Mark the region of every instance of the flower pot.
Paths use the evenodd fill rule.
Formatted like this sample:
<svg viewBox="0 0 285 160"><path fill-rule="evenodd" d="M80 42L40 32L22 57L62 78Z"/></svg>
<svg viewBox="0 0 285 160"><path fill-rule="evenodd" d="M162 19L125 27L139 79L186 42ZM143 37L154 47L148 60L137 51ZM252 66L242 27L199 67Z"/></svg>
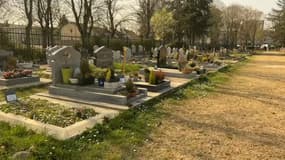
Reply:
<svg viewBox="0 0 285 160"><path fill-rule="evenodd" d="M116 89L120 87L120 82L105 82L104 84L104 88L109 89Z"/></svg>
<svg viewBox="0 0 285 160"><path fill-rule="evenodd" d="M62 75L63 83L65 84L69 84L69 80L72 76L72 72L73 72L72 68L62 68L61 71L62 71Z"/></svg>
<svg viewBox="0 0 285 160"><path fill-rule="evenodd" d="M69 79L71 84L75 85L79 84L79 79L75 78L71 78Z"/></svg>
<svg viewBox="0 0 285 160"><path fill-rule="evenodd" d="M99 78L98 81L98 86L100 87L104 87L105 79L101 78Z"/></svg>

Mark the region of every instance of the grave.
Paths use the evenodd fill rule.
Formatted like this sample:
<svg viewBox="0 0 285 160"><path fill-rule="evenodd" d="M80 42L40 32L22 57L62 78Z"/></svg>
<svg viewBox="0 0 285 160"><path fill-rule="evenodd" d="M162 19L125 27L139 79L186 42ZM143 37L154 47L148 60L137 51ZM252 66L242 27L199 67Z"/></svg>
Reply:
<svg viewBox="0 0 285 160"><path fill-rule="evenodd" d="M11 71L7 72L5 71L7 63L7 58L13 56L13 52L6 51L4 50L0 50L0 87L8 88L12 88L16 86L27 85L32 85L30 84L38 85L40 82L40 78L37 76L32 76L32 71L29 71L29 74L28 72L23 70Z"/></svg>
<svg viewBox="0 0 285 160"><path fill-rule="evenodd" d="M114 62L116 62L120 63L122 59L121 51L113 51L113 58Z"/></svg>
<svg viewBox="0 0 285 160"><path fill-rule="evenodd" d="M161 46L159 49L158 63L157 66L160 67L165 67L167 64L167 48L165 46Z"/></svg>
<svg viewBox="0 0 285 160"><path fill-rule="evenodd" d="M108 67L113 66L113 53L112 49L107 48L104 46L101 47L94 51L94 52L96 59L96 63L95 63L97 67L102 68L110 68Z"/></svg>
<svg viewBox="0 0 285 160"><path fill-rule="evenodd" d="M63 84L63 80L61 70L62 68L67 66L72 68L75 72L80 65L81 58L81 54L77 51L71 47L63 47L52 54L52 63L53 85L49 87L49 94L43 96L55 98L64 97L64 99L73 99L77 101L85 101L93 103L98 102L108 104L123 105L127 105L137 101L147 96L147 91L143 89L138 89L138 93L133 97L129 97L123 94L125 90L125 87L119 86L115 88L100 87L94 83L89 85L81 86L79 85ZM99 48L97 51L97 56L100 58L95 60L100 63L104 61L106 64L99 66L108 68L112 67L113 63L107 63L106 59L101 60L100 57L107 58L100 55L110 51L104 47ZM112 55L110 59L113 59Z"/></svg>
<svg viewBox="0 0 285 160"><path fill-rule="evenodd" d="M0 50L0 73L2 70L3 72L6 67L7 59L7 58L13 56L13 52L4 50Z"/></svg>

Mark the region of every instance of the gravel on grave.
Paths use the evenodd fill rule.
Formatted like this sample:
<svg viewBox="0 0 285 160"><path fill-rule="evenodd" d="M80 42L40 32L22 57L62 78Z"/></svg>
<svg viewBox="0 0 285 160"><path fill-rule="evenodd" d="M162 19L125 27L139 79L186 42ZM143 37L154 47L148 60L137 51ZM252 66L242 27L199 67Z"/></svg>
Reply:
<svg viewBox="0 0 285 160"><path fill-rule="evenodd" d="M97 115L99 113L96 113L93 109L85 108L84 106L79 108L72 107L68 107L58 104L52 103L46 100L34 99L28 98L30 99L26 98L25 99L21 99L19 103L7 104L0 105L0 111L4 112L5 113L9 113L23 116L43 123L65 128L74 124L81 121L86 120Z"/></svg>

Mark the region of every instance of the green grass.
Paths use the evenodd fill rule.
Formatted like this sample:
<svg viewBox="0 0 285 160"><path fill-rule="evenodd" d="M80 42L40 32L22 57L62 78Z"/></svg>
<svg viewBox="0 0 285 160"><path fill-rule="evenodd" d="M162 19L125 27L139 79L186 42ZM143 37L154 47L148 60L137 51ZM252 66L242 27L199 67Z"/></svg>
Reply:
<svg viewBox="0 0 285 160"><path fill-rule="evenodd" d="M128 73L139 72L140 70L141 68L142 70L143 66L138 64L126 64L126 73ZM114 68L117 70L122 70L122 64L120 63L114 63Z"/></svg>
<svg viewBox="0 0 285 160"><path fill-rule="evenodd" d="M181 100L190 99L201 96L206 96L213 91L217 85L226 83L237 69L245 63L241 63L237 65L228 67L220 72L212 74L207 77L203 77L198 80L191 83L185 89L181 89L159 100L158 99L147 103L142 106L125 112L121 114L113 120L106 120L103 125L98 125L92 129L89 130L80 136L66 141L58 141L51 138L28 131L21 127L11 127L4 123L0 123L0 159L6 159L12 156L13 153L31 148L34 159L47 159L78 160L82 159L86 160L103 159L112 159L116 160L127 159L134 159L136 152L143 143L150 140L150 134L160 123L162 117L167 115L164 109L164 105L181 103ZM26 91L19 91L18 93L22 95L27 95ZM38 91L31 90L30 89L29 93Z"/></svg>

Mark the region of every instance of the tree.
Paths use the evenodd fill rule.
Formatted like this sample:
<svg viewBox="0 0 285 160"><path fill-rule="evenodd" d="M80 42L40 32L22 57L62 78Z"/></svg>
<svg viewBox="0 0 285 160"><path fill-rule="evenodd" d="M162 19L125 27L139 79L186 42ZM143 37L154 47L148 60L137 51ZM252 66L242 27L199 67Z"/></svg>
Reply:
<svg viewBox="0 0 285 160"><path fill-rule="evenodd" d="M254 50L256 42L256 41L258 33L263 32L264 21L261 20L263 13L260 11L250 8L244 8L243 11L240 16L243 17L241 24L241 28L239 34L239 35L240 44L243 46L244 50L247 50L247 46L250 45L251 45Z"/></svg>
<svg viewBox="0 0 285 160"><path fill-rule="evenodd" d="M136 12L137 20L137 21L140 26L140 34L145 38L150 38L152 33L151 23L151 19L155 12L158 4L158 0L138 0L138 6L139 6Z"/></svg>
<svg viewBox="0 0 285 160"><path fill-rule="evenodd" d="M43 48L47 48L47 46L52 44L53 38L53 17L52 6L53 0L36 0L37 15L38 21L41 27L42 37L42 46Z"/></svg>
<svg viewBox="0 0 285 160"><path fill-rule="evenodd" d="M123 8L119 6L118 5L118 0L104 0L105 7L106 7L107 15L106 19L107 19L106 23L106 27L110 33L112 39L115 35L117 31L119 26L123 24L122 23L129 21L129 20L128 16L120 17L119 14L120 12Z"/></svg>
<svg viewBox="0 0 285 160"><path fill-rule="evenodd" d="M65 14L63 15L59 18L59 20L58 27L61 28L65 25L69 23L69 21Z"/></svg>
<svg viewBox="0 0 285 160"><path fill-rule="evenodd" d="M220 45L220 41L221 33L223 25L222 18L222 11L214 6L212 6L211 9L211 17L209 21L209 22L211 25L211 27L209 29L209 36L211 40L211 47L214 48L218 48Z"/></svg>
<svg viewBox="0 0 285 160"><path fill-rule="evenodd" d="M277 9L273 9L271 15L270 13L269 19L272 23L273 25L272 29L274 30L274 34L273 36L274 40L278 43L283 47L285 46L285 0L278 0L277 4L278 8Z"/></svg>
<svg viewBox="0 0 285 160"><path fill-rule="evenodd" d="M85 59L87 58L88 54L88 50L90 46L90 40L93 28L94 22L93 14L92 10L95 0L72 0L68 1L68 3L71 7L76 24L78 29L81 34L82 48L82 58Z"/></svg>
<svg viewBox="0 0 285 160"><path fill-rule="evenodd" d="M163 8L163 9L156 12L153 16L151 20L151 26L152 26L155 33L157 39L162 41L165 42L165 41L170 34L171 36L174 31L173 27L175 26L175 21L173 17L173 13L169 11L165 8Z"/></svg>
<svg viewBox="0 0 285 160"><path fill-rule="evenodd" d="M24 10L27 21L27 25L25 29L26 31L26 45L28 50L31 50L31 34L33 22L33 6L34 0L23 0L24 2Z"/></svg>
<svg viewBox="0 0 285 160"><path fill-rule="evenodd" d="M240 30L242 22L244 17L241 15L244 11L244 7L240 5L232 5L228 7L223 11L224 33L224 36L225 34L224 41L224 46L230 48L234 48L237 46L238 40L238 34Z"/></svg>
<svg viewBox="0 0 285 160"><path fill-rule="evenodd" d="M210 6L212 2L212 0L181 0L179 1L172 1L171 8L175 11L174 14L174 18L178 23L176 28L177 38L178 38L180 42L181 40L186 38L188 44L195 44L196 40L196 38L202 38L207 33L210 26L210 25L209 21L211 16L210 11Z"/></svg>

